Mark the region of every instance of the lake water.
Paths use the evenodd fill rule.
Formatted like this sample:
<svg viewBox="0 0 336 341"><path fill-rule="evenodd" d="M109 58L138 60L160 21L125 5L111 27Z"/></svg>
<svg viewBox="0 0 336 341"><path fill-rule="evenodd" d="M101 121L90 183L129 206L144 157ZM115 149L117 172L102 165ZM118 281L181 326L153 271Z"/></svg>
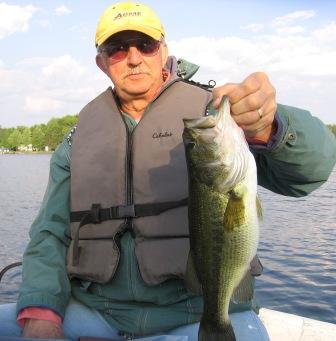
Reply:
<svg viewBox="0 0 336 341"><path fill-rule="evenodd" d="M292 198L280 196L260 188L260 195L263 203L264 213L264 221L261 227L261 235L259 247L259 254L264 266L264 274L257 279L256 290L257 297L261 306L277 310L296 314L329 322L336 323L336 168L327 183L307 197L303 198ZM0 155L0 270L6 265L21 259L22 254L27 243L29 227L37 213L43 196L47 181L50 155ZM14 301L17 295L17 285L20 280L20 272L17 268L7 273L0 285L0 303Z"/></svg>

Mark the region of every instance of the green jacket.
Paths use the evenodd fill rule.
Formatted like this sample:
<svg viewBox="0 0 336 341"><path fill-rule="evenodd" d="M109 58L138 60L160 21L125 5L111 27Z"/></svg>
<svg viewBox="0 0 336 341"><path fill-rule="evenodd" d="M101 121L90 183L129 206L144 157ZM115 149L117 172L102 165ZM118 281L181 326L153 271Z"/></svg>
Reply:
<svg viewBox="0 0 336 341"><path fill-rule="evenodd" d="M99 310L110 324L119 330L141 335L154 333L198 321L202 312L202 298L187 291L182 280L172 279L154 287L149 287L144 284L139 273L134 252L134 241L132 235L128 232L121 237L121 260L113 281L104 285L77 280L69 281L66 271L65 260L70 234L69 208L71 147L66 137L51 157L49 181L40 211L30 230L30 241L25 252L23 262L23 279L17 306L17 312L28 306L40 306L49 308L64 316L65 310L71 295L88 306ZM303 196L308 194L326 181L336 161L336 140L320 120L311 116L309 112L278 104L277 116L282 128L275 144L270 148L250 147L257 161L259 184L274 192L289 196ZM137 123L126 115L127 127L132 130ZM231 312L238 308L233 306Z"/></svg>

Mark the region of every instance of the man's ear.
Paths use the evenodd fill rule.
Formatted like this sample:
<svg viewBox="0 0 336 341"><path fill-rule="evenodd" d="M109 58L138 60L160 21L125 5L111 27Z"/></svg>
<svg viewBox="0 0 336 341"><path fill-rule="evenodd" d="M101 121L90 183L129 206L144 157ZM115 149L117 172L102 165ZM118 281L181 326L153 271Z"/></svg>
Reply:
<svg viewBox="0 0 336 341"><path fill-rule="evenodd" d="M103 56L99 53L96 56L96 64L106 75L107 73L107 68L106 61Z"/></svg>
<svg viewBox="0 0 336 341"><path fill-rule="evenodd" d="M164 42L166 41L162 42L162 54L161 52L162 64L163 66L167 64L166 63L168 58L168 48L166 42Z"/></svg>

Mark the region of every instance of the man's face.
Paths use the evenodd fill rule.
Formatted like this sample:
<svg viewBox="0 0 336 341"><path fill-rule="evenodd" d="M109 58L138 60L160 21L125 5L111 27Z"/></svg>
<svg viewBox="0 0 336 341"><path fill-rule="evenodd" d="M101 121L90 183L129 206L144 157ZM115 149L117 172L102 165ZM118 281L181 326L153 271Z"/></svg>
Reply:
<svg viewBox="0 0 336 341"><path fill-rule="evenodd" d="M114 35L109 39L108 44L119 46L117 44L125 45L128 49L123 58L117 58L121 56L116 53L109 56L107 52L101 52L97 57L97 65L107 74L114 84L116 92L120 97L137 98L156 92L161 87L163 82L162 75L162 70L165 64L167 57L167 50L164 43L160 43L157 52L155 51L154 55L143 53L140 48L137 48L137 42L149 37L142 33L135 31L124 31Z"/></svg>

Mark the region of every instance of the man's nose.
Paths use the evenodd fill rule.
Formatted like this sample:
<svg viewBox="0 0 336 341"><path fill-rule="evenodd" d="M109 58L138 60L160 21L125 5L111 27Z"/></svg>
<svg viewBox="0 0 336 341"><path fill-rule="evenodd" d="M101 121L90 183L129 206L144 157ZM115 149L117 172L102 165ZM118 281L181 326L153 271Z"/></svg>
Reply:
<svg viewBox="0 0 336 341"><path fill-rule="evenodd" d="M128 51L127 60L129 64L134 65L139 65L142 61L142 55L140 51L134 46L130 46Z"/></svg>

